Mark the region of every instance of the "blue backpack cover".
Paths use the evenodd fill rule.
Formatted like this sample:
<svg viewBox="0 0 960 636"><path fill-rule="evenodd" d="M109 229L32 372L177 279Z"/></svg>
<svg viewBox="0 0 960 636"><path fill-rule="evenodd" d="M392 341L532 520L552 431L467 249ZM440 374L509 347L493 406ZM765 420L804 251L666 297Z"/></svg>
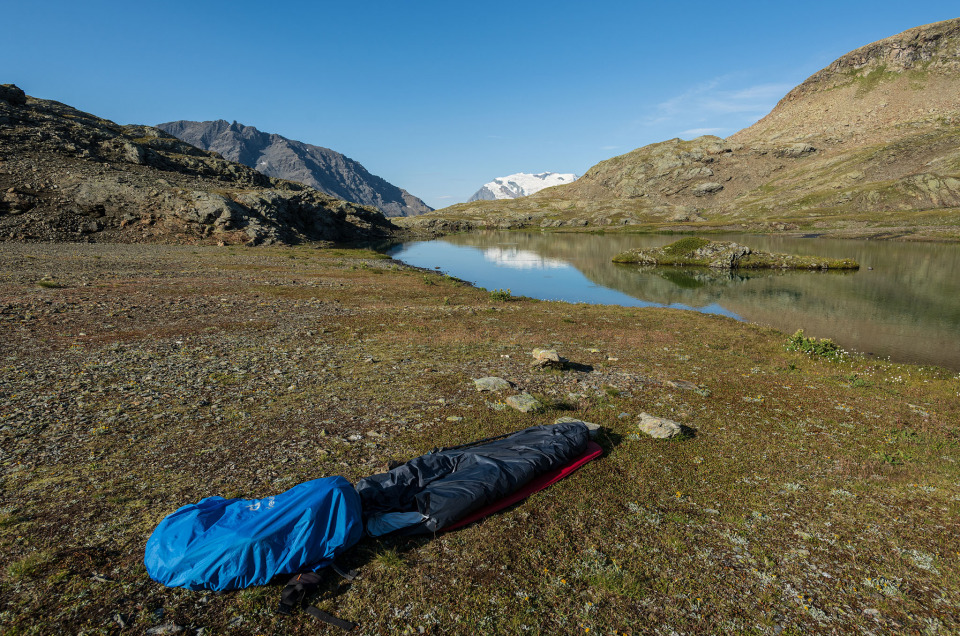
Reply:
<svg viewBox="0 0 960 636"><path fill-rule="evenodd" d="M318 479L300 484L279 495L257 500L230 499L214 496L180 508L162 520L146 543L144 561L149 577L167 586L199 590L225 591L270 583L273 576L323 568L362 537L363 529L360 498L353 486L342 476Z"/></svg>

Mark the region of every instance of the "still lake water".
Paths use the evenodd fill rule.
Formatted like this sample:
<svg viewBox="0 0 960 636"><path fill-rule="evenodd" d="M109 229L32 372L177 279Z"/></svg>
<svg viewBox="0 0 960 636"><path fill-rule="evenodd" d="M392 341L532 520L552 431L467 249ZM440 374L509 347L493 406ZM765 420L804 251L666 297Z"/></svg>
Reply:
<svg viewBox="0 0 960 636"><path fill-rule="evenodd" d="M758 271L736 273L685 268L647 268L612 263L612 256L629 248L661 246L677 240L677 236L649 235L600 235L545 233L484 232L399 244L387 250L390 256L411 265L438 270L488 289L510 289L513 294L549 300L646 307L670 307L719 314L776 328L788 334L802 328L807 336L830 337L845 349L917 364L936 365L960 371L960 245L729 235L709 238L737 241L758 250L856 259L862 267L858 272Z"/></svg>

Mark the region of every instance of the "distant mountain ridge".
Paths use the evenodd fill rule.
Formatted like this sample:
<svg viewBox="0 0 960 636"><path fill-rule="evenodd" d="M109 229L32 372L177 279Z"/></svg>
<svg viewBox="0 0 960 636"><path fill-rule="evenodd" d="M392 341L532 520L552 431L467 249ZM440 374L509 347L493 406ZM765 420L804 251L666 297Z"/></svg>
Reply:
<svg viewBox="0 0 960 636"><path fill-rule="evenodd" d="M468 201L507 199L513 199L528 196L548 187L572 183L577 179L577 175L569 173L544 172L535 174L519 173L497 178L483 185Z"/></svg>
<svg viewBox="0 0 960 636"><path fill-rule="evenodd" d="M388 217L412 216L432 211L423 201L404 190L371 173L361 164L333 150L290 139L277 134L263 132L254 127L224 120L198 122L185 120L157 124L158 128L198 148L219 153L226 159L244 164L268 176L298 182L340 199L378 208Z"/></svg>
<svg viewBox="0 0 960 636"><path fill-rule="evenodd" d="M272 178L249 167L195 147L151 126L120 125L58 102L30 97L14 84L0 85L0 241L152 243L285 244L320 241L357 241L389 236L397 227L375 208L341 200L299 183Z"/></svg>
<svg viewBox="0 0 960 636"><path fill-rule="evenodd" d="M917 27L872 43L845 54L789 92L766 117L724 140L710 135L689 140L674 139L651 144L594 165L575 182L514 200L478 201L455 205L415 220L418 225L462 231L474 227L569 227L636 225L656 227L710 227L822 233L829 229L836 236L957 238L960 222L960 18Z"/></svg>

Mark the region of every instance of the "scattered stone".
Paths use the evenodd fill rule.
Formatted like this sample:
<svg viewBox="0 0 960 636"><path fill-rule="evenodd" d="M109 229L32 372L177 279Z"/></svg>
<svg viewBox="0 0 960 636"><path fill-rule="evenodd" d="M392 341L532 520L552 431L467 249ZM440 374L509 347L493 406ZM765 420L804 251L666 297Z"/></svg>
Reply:
<svg viewBox="0 0 960 636"><path fill-rule="evenodd" d="M532 366L537 366L541 368L551 367L558 368L563 368L567 360L559 356L556 350L552 349L542 349L536 348L531 352L534 359Z"/></svg>
<svg viewBox="0 0 960 636"><path fill-rule="evenodd" d="M781 157L794 158L802 157L813 153L817 150L815 147L807 143L795 143L786 147L778 149L775 154Z"/></svg>
<svg viewBox="0 0 960 636"><path fill-rule="evenodd" d="M671 420L650 415L644 412L639 415L640 420L639 429L643 432L655 438L662 439L671 438L683 434L685 427L678 423Z"/></svg>
<svg viewBox="0 0 960 636"><path fill-rule="evenodd" d="M683 390L687 390L694 391L700 388L695 384L691 382L683 380L668 380L664 382L666 386Z"/></svg>
<svg viewBox="0 0 960 636"><path fill-rule="evenodd" d="M540 411L543 407L543 405L531 395L526 393L507 397L506 400L507 405L519 411L524 413Z"/></svg>
<svg viewBox="0 0 960 636"><path fill-rule="evenodd" d="M463 420L464 418L460 416L448 416L445 421L452 422L459 422Z"/></svg>
<svg viewBox="0 0 960 636"><path fill-rule="evenodd" d="M173 623L169 623L148 629L145 633L149 635L164 635L180 633L184 631L185 627L181 625Z"/></svg>
<svg viewBox="0 0 960 636"><path fill-rule="evenodd" d="M715 182L705 182L697 185L692 188L692 193L696 196L703 196L716 193L724 189L722 184Z"/></svg>
<svg viewBox="0 0 960 636"><path fill-rule="evenodd" d="M482 377L484 378L474 379L473 381L478 392L488 391L495 392L505 389L509 389L512 386L510 382L502 378L494 376Z"/></svg>

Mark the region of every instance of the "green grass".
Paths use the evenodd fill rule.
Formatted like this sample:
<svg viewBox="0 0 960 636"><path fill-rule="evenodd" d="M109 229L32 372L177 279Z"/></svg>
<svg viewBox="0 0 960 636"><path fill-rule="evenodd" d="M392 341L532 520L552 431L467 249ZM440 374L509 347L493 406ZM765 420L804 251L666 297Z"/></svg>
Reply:
<svg viewBox="0 0 960 636"><path fill-rule="evenodd" d="M41 551L30 554L10 563L7 567L6 571L8 579L18 581L29 577L33 577L40 573L46 565L50 562L52 554L50 551Z"/></svg>
<svg viewBox="0 0 960 636"><path fill-rule="evenodd" d="M697 237L685 237L662 248L664 253L669 256L680 257L686 256L690 253L695 251L710 244L708 239Z"/></svg>

